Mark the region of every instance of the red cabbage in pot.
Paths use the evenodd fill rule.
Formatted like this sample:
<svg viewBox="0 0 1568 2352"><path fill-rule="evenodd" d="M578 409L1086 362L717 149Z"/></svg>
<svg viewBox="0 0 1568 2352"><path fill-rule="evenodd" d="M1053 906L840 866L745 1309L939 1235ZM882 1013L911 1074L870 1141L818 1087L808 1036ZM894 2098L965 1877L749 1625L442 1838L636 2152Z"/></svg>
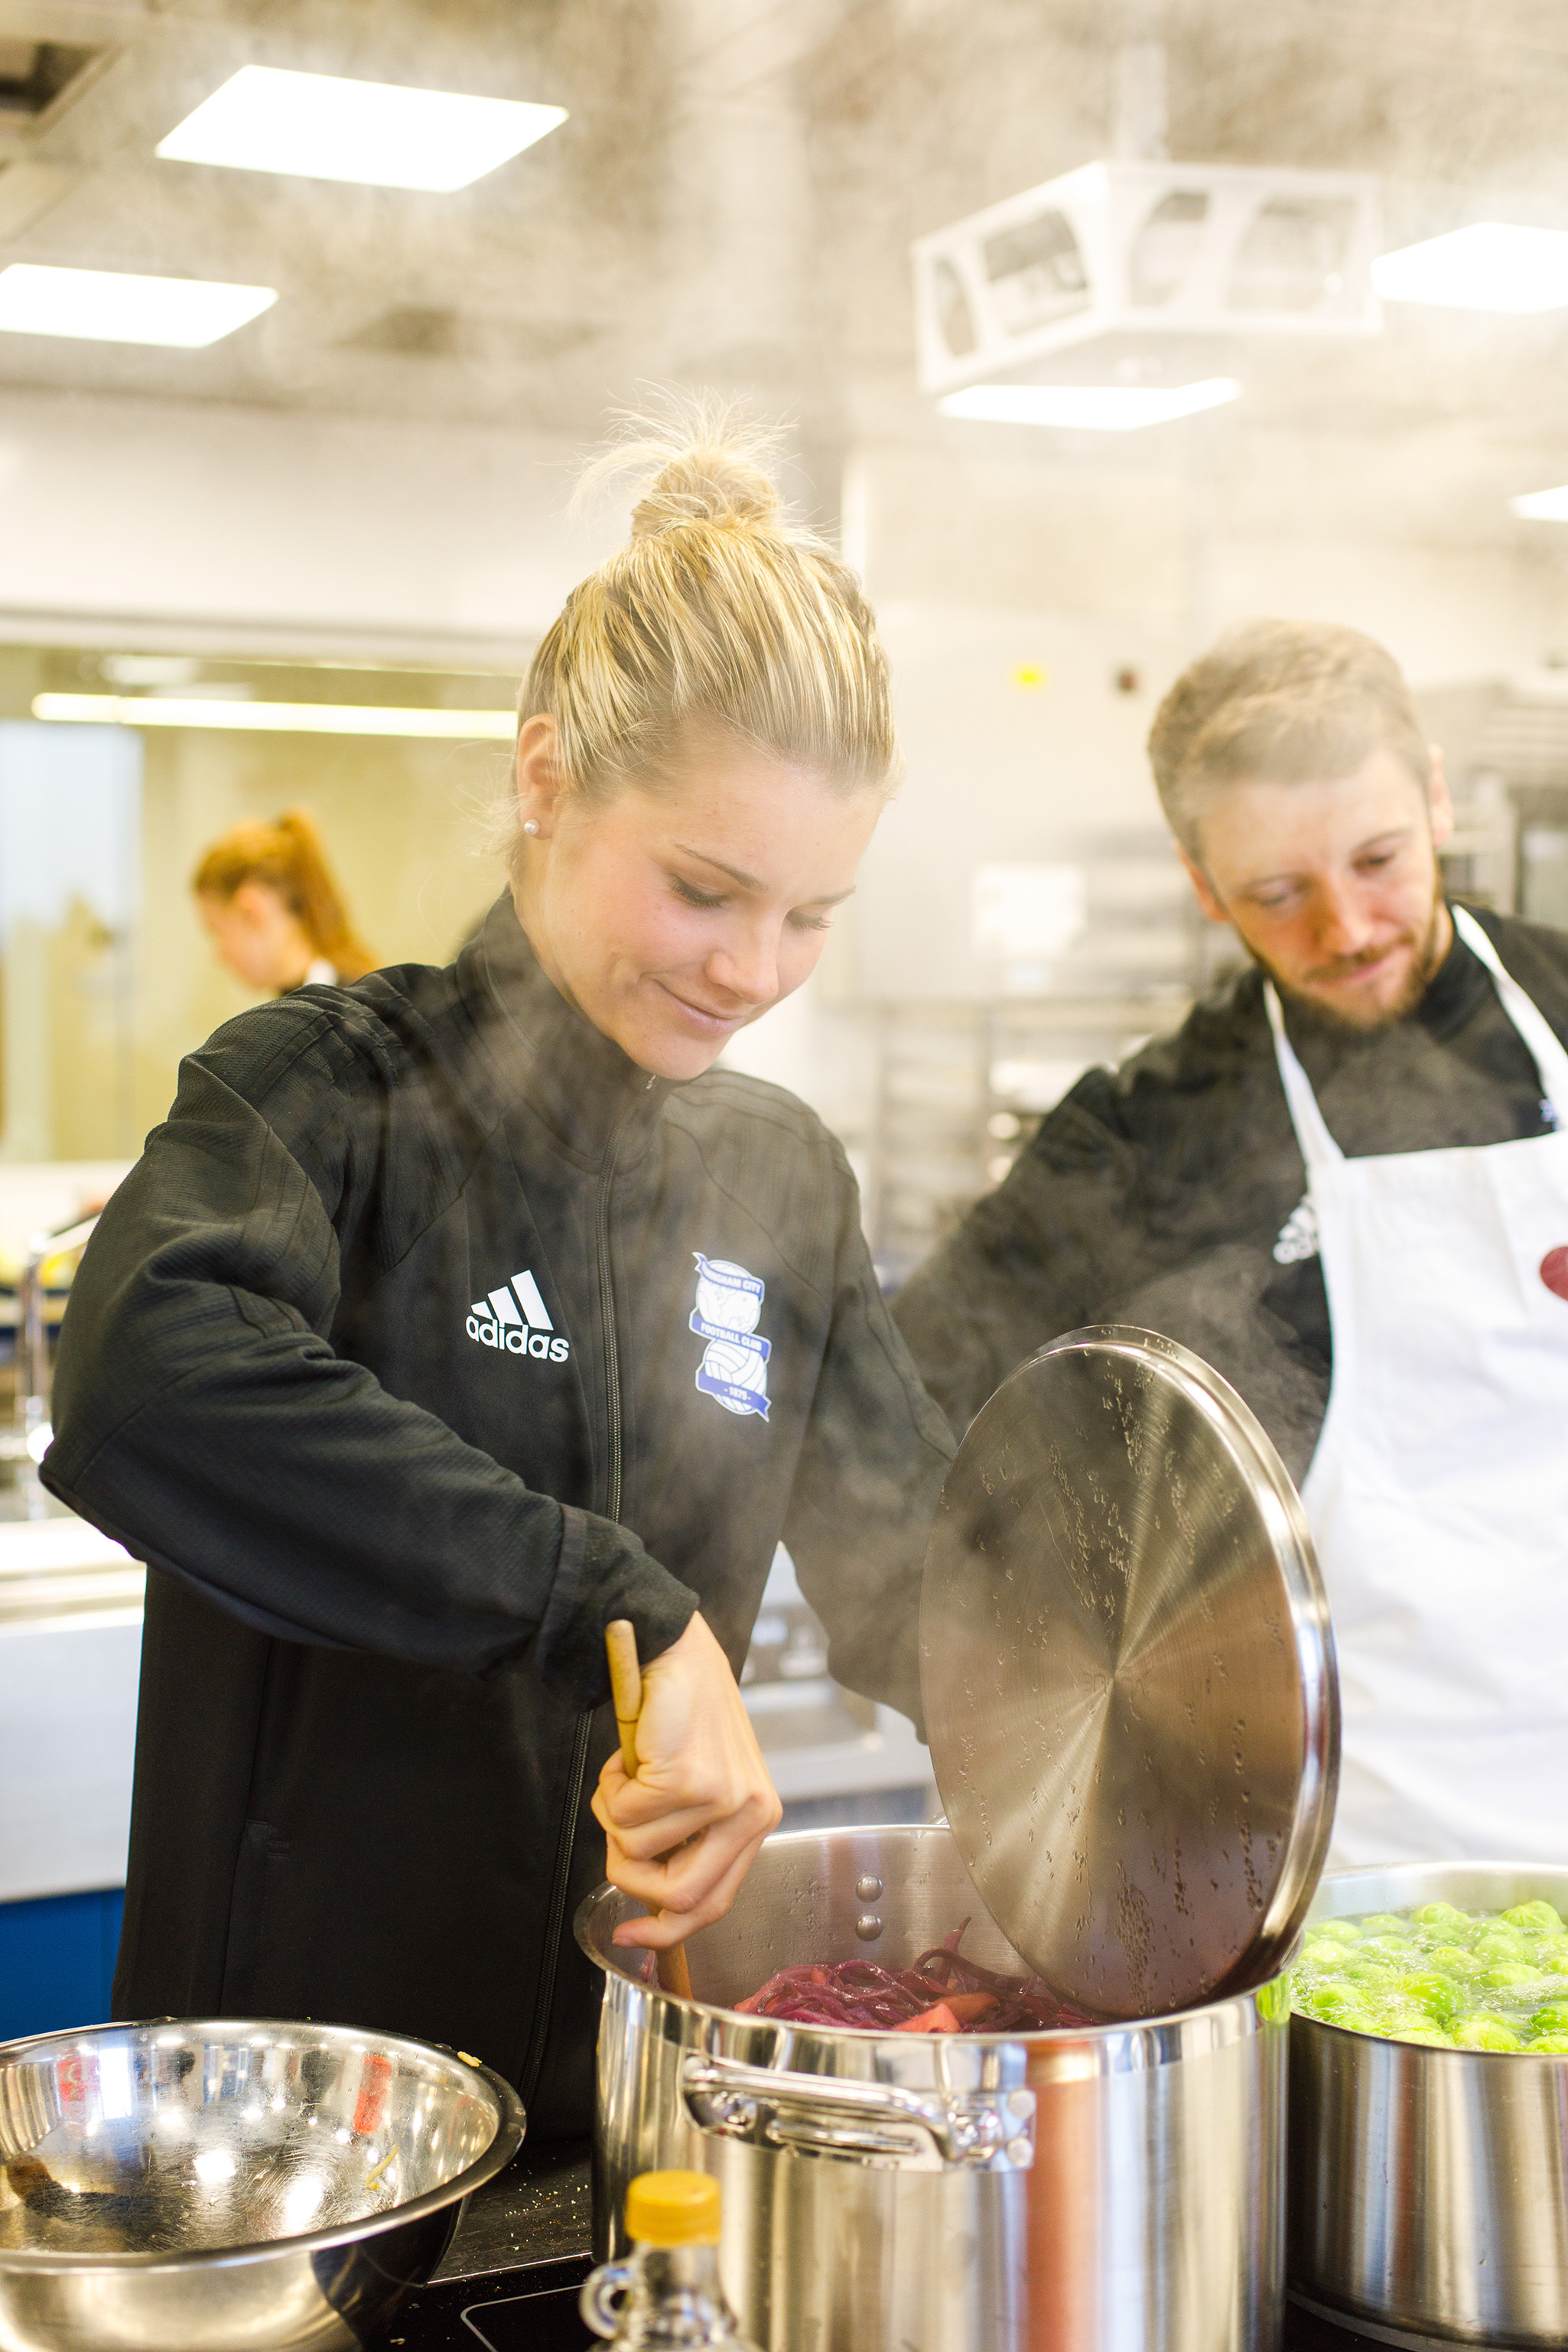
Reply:
<svg viewBox="0 0 1568 2352"><path fill-rule="evenodd" d="M922 1952L910 1968L895 1972L866 1960L784 1968L734 2006L738 2011L804 2024L886 2032L1001 2033L1043 2031L1093 2024L1096 2021L1054 1996L1038 1977L1008 1978L963 1957L957 1948L963 1927L939 1946Z"/></svg>

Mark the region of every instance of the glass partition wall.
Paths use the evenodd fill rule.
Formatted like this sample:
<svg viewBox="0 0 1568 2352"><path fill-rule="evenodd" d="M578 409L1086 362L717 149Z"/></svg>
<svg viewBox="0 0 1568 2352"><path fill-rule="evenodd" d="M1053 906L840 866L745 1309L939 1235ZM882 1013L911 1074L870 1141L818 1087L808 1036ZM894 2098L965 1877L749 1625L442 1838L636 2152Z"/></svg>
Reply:
<svg viewBox="0 0 1568 2352"><path fill-rule="evenodd" d="M0 720L0 1161L29 1162L130 1158L136 1149L135 953L141 922L142 848L142 744L136 730L115 726L57 727L30 719Z"/></svg>
<svg viewBox="0 0 1568 2352"><path fill-rule="evenodd" d="M500 863L488 851L506 782L505 741L464 738L462 712L509 710L515 676L26 648L0 649L0 1167L132 1159L172 1097L179 1058L253 998L216 963L190 896L189 877L205 847L237 821L302 803L316 816L357 924L382 961L447 961L500 885ZM32 715L66 700L84 709L110 701L156 703L163 723L186 705L227 705L242 721L260 703L324 704L340 710L402 709L451 713L454 733L431 740L194 725L82 722Z"/></svg>
<svg viewBox="0 0 1568 2352"><path fill-rule="evenodd" d="M235 823L303 804L316 818L356 926L382 963L448 961L503 883L497 848L506 793L514 674L0 646L0 1520L47 1508L27 1462L46 1414L44 1372L74 1259L46 1262L47 1293L33 1347L17 1348L23 1273L42 1235L59 1234L98 1209L173 1099L180 1058L256 998L217 963L191 894L191 875L205 849ZM278 703L307 706L299 725L277 729ZM432 730L420 735L368 731L405 723Z"/></svg>

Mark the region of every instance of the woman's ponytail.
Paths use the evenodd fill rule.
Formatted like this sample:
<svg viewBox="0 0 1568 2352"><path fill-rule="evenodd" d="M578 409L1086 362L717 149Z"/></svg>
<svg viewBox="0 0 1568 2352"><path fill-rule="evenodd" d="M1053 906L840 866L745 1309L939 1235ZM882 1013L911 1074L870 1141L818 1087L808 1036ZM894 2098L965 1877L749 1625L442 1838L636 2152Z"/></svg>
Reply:
<svg viewBox="0 0 1568 2352"><path fill-rule="evenodd" d="M195 894L228 900L246 881L258 881L277 892L303 928L315 955L330 962L342 981L354 981L377 967L377 958L354 929L328 860L320 831L308 811L296 807L284 812L271 824L246 821L232 828L207 850L192 878Z"/></svg>

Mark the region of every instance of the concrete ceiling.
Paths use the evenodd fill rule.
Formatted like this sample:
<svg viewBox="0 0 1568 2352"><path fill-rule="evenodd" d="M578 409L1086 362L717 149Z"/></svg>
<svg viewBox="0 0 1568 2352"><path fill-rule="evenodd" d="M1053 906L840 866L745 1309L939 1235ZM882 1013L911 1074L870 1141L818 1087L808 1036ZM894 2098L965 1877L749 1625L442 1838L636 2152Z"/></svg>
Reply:
<svg viewBox="0 0 1568 2352"><path fill-rule="evenodd" d="M0 335L0 383L511 425L590 436L641 381L703 381L748 389L796 415L808 458L870 428L919 430L906 253L910 237L1108 150L1115 50L1131 16L1105 0L0 0L0 76L13 40L93 51L90 68L37 118L0 112L0 257L265 282L280 289L277 308L206 352L173 353ZM1392 242L1489 215L1568 226L1568 11L1547 0L1125 0L1146 28L1159 13L1169 51L1171 152L1181 157L1372 169L1383 174ZM533 150L454 196L368 190L156 161L156 141L247 60L560 103L572 120ZM1307 430L1331 411L1374 433L1479 432L1531 443L1564 432L1568 352L1563 316L1517 321L1404 311L1374 346L1258 358L1256 414Z"/></svg>

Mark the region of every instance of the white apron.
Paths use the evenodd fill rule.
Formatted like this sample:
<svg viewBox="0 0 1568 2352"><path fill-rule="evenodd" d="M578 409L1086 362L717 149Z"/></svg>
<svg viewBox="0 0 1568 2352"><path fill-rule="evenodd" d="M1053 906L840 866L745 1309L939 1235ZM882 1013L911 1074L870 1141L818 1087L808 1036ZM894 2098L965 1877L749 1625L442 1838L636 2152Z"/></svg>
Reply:
<svg viewBox="0 0 1568 2352"><path fill-rule="evenodd" d="M1471 916L1454 910L1458 933L1491 973L1503 1008L1533 1056L1559 1131L1493 1145L1346 1159L1328 1131L1269 984L1265 991L1279 1069L1316 1212L1332 1336L1332 1378L1327 1414L1302 1494L1332 1612L1342 1699L1343 1757L1331 1857L1333 1867L1405 1859L1510 1859L1568 1864L1568 1055Z"/></svg>

